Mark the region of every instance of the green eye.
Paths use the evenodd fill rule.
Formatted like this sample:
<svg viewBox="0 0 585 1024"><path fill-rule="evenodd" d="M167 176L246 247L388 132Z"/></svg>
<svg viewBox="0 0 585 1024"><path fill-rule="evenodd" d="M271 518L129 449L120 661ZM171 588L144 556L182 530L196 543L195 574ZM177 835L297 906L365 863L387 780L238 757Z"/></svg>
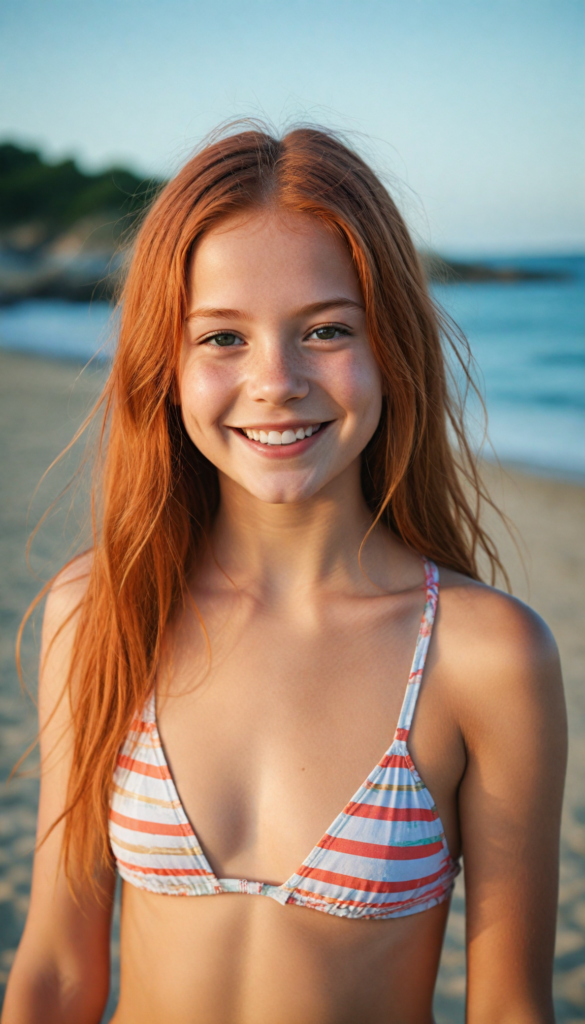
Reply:
<svg viewBox="0 0 585 1024"><path fill-rule="evenodd" d="M335 325L325 325L322 327L318 328L313 331L313 335L319 339L317 340L333 340L336 336L349 333L340 327Z"/></svg>
<svg viewBox="0 0 585 1024"><path fill-rule="evenodd" d="M236 335L230 332L221 332L205 340L209 344L220 347L231 347L242 343L240 338Z"/></svg>

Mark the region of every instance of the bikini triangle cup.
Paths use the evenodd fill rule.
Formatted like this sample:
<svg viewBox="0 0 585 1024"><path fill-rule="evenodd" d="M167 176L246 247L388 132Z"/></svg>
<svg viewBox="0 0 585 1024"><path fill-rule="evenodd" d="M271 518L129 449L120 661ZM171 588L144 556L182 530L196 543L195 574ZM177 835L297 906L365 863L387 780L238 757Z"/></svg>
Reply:
<svg viewBox="0 0 585 1024"><path fill-rule="evenodd" d="M267 896L280 903L304 906L342 917L379 919L404 916L425 910L450 898L459 865L450 855L437 809L408 752L407 741L418 697L438 600L438 568L425 559L426 601L396 732L390 747L299 868L286 882L278 886L242 879L217 879L202 849L180 799L165 756L157 726L154 692L132 727L120 751L114 775L109 821L110 841L120 876L132 885L158 894L191 896L236 893Z"/></svg>

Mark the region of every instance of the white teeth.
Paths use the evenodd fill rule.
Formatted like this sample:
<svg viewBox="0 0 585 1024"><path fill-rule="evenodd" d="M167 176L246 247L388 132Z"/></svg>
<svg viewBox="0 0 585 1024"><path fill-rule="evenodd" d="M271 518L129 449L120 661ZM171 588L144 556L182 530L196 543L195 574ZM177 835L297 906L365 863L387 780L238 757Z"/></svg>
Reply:
<svg viewBox="0 0 585 1024"><path fill-rule="evenodd" d="M251 440L259 441L264 444L275 445L287 445L302 440L306 437L310 437L320 429L321 424L298 428L295 432L292 428L288 428L282 432L274 430L268 431L242 428L246 436Z"/></svg>

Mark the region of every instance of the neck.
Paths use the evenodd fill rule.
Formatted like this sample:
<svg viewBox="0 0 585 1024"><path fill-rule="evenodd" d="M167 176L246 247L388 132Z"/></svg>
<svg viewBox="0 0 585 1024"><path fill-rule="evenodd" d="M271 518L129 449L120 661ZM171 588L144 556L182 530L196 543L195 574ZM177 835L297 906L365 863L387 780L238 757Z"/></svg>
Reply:
<svg viewBox="0 0 585 1024"><path fill-rule="evenodd" d="M357 462L313 497L297 503L271 504L261 501L228 478L220 475L221 502L212 537L212 550L215 561L232 582L257 594L264 600L289 602L317 591L335 590L372 591L389 586L389 568L402 547L380 526L373 530L363 550L360 564L360 548L372 523L372 517L361 492L359 466Z"/></svg>

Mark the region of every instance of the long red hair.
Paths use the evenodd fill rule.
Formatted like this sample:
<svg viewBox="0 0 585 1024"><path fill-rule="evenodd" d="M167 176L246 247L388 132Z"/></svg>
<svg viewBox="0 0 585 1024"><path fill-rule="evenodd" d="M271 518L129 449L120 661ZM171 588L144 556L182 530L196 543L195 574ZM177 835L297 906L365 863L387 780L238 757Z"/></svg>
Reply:
<svg viewBox="0 0 585 1024"><path fill-rule="evenodd" d="M478 555L482 551L493 574L500 565L497 552L479 522L479 504L485 496L463 424L462 411L449 385L443 342L451 344L465 376L467 360L447 322L430 298L420 261L401 215L385 187L363 160L332 133L302 126L279 139L254 125L215 140L199 151L157 197L140 228L121 297L119 342L99 407L104 415L101 468L94 495L93 554L74 643L75 677L68 680L74 730L74 752L65 822L64 854L69 869L73 858L90 878L97 860L109 858L107 830L110 791L117 753L133 718L153 688L166 627L207 538L219 500L216 470L196 449L184 429L177 403L176 374L187 306L187 266L195 241L220 221L244 209L268 204L314 216L342 237L351 253L364 296L369 336L382 374L384 397L381 421L363 456L362 486L374 520L381 520L414 551L473 578L479 578Z"/></svg>

